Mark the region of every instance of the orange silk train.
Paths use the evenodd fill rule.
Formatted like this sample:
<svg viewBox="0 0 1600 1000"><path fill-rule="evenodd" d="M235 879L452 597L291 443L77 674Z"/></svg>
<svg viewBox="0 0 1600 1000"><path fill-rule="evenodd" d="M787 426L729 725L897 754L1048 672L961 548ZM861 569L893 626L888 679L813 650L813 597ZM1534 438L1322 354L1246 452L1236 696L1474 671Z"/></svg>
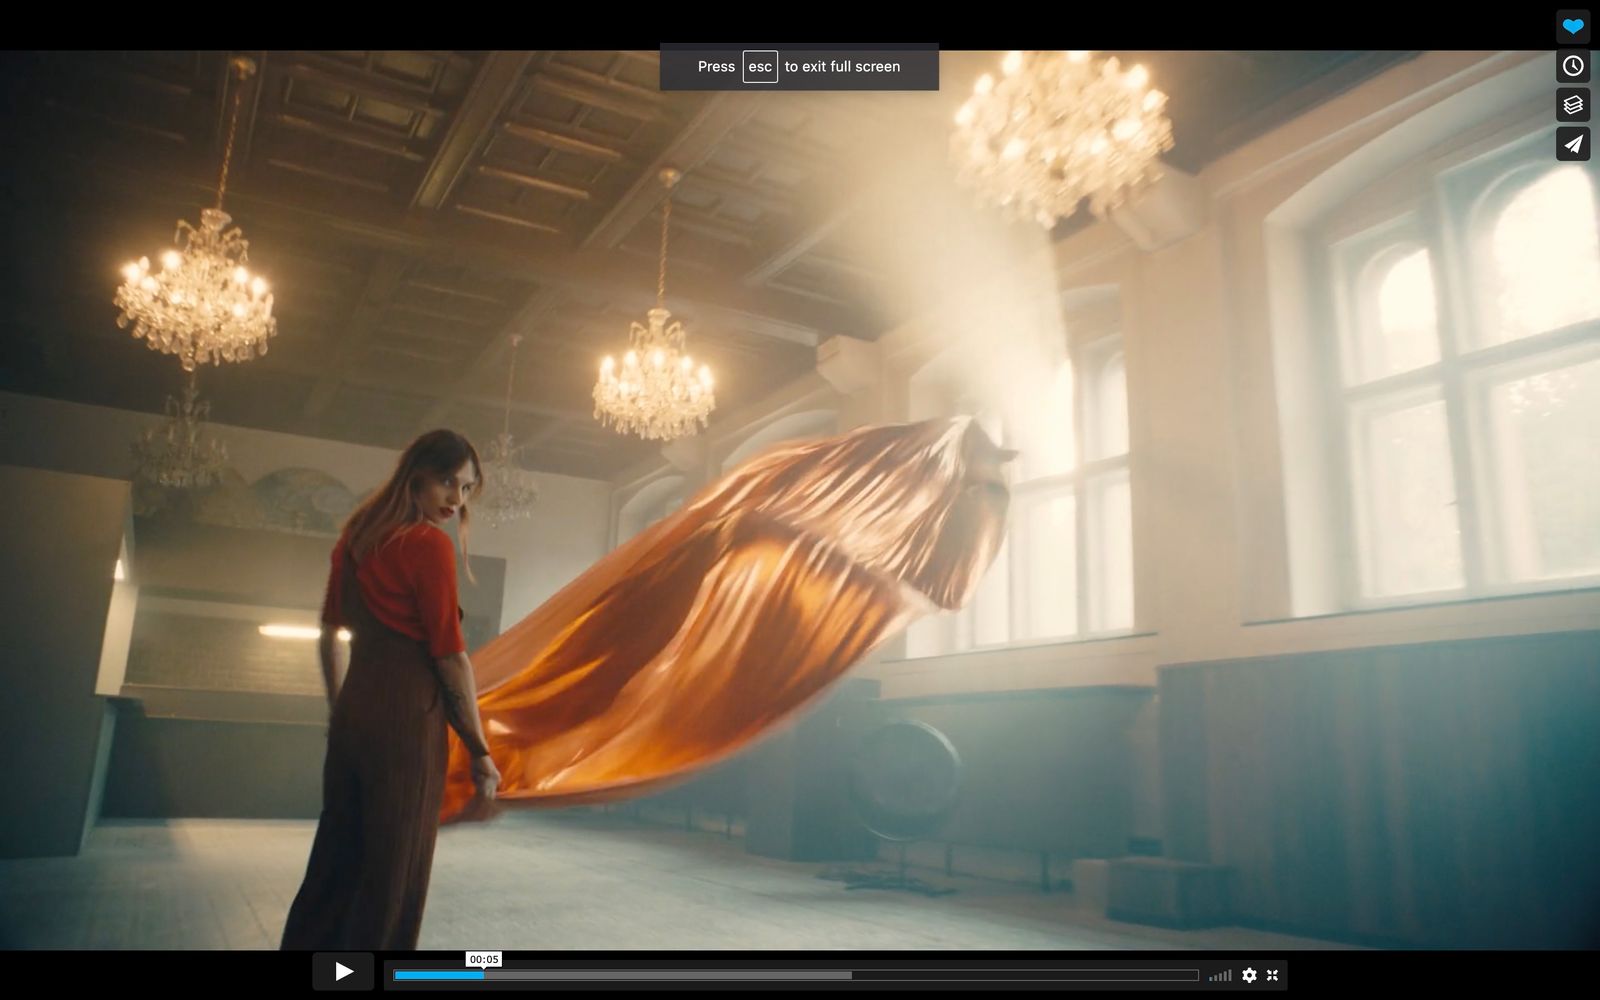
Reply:
<svg viewBox="0 0 1600 1000"><path fill-rule="evenodd" d="M472 656L485 731L502 780L495 805L563 806L628 798L681 781L745 748L758 737L802 711L869 651L927 610L959 608L972 594L1003 539L1008 499L1000 466L1008 458L969 417L865 428L833 437L779 445L702 490L678 510L609 553L557 594ZM475 797L467 751L453 730L441 822L484 818L494 810Z"/></svg>

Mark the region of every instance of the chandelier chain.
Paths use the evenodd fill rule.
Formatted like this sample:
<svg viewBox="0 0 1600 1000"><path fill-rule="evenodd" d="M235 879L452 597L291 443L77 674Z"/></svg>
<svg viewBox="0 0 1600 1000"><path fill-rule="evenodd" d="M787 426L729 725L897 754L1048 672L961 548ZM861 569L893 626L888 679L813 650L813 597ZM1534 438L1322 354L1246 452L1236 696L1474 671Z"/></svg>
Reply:
<svg viewBox="0 0 1600 1000"><path fill-rule="evenodd" d="M522 339L521 335L512 335L511 340L512 349L510 363L508 367L508 377L506 395L506 403L503 422L503 433L509 434L509 424L515 367L518 347Z"/></svg>
<svg viewBox="0 0 1600 1000"><path fill-rule="evenodd" d="M235 86L228 134L225 147L225 152L219 178L216 209L222 211L224 198L236 136L237 127L244 88L244 81L248 74L245 61L241 60L233 64L239 78Z"/></svg>
<svg viewBox="0 0 1600 1000"><path fill-rule="evenodd" d="M672 201L670 187L669 187L663 209L662 220L661 250L659 267L657 308L664 308L665 282L666 275L668 240L668 226Z"/></svg>

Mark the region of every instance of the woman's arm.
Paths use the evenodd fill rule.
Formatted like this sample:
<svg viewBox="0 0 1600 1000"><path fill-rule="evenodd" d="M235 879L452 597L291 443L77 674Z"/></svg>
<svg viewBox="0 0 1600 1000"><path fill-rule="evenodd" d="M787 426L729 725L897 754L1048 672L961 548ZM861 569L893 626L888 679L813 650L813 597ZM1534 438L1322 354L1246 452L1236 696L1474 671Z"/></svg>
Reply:
<svg viewBox="0 0 1600 1000"><path fill-rule="evenodd" d="M461 737L472 759L471 768L474 783L481 800L495 799L501 776L492 758L476 707L475 680L469 658L464 651L451 656L436 659L440 674L441 692L449 722Z"/></svg>
<svg viewBox="0 0 1600 1000"><path fill-rule="evenodd" d="M416 574L414 578L419 607L429 639L430 650L434 655L447 720L461 738L470 756L474 782L481 798L493 799L501 777L493 761L478 711L473 669L464 647L455 579L455 551L448 535L435 528L420 533L424 554L415 562ZM448 649L463 650L449 655L438 655Z"/></svg>
<svg viewBox="0 0 1600 1000"><path fill-rule="evenodd" d="M330 706L334 705L342 680L339 659L339 644L336 637L337 627L324 622L318 644L319 656Z"/></svg>
<svg viewBox="0 0 1600 1000"><path fill-rule="evenodd" d="M437 659L443 698L448 721L460 736L472 757L476 758L489 755L489 748L476 707L475 678L467 653L463 652Z"/></svg>

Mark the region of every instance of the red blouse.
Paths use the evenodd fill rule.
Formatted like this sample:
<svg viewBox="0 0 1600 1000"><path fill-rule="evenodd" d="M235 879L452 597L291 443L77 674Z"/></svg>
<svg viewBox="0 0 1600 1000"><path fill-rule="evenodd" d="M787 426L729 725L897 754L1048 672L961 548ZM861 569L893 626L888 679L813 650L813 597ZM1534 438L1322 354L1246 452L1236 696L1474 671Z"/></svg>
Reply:
<svg viewBox="0 0 1600 1000"><path fill-rule="evenodd" d="M435 659L450 656L467 649L461 627L456 574L456 555L451 539L443 530L425 522L399 528L377 546L357 565L356 575L366 606L379 621L398 632L425 643ZM321 619L334 627L350 625L350 619L341 612L339 597L343 561L348 548L342 536L332 551L331 568Z"/></svg>

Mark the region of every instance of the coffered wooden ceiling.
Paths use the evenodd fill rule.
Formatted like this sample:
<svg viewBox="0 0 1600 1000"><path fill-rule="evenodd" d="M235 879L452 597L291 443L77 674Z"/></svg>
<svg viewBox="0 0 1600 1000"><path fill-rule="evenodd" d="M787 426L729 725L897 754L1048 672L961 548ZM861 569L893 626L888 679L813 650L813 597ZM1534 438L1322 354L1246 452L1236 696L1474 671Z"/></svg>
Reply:
<svg viewBox="0 0 1600 1000"><path fill-rule="evenodd" d="M511 422L529 468L604 479L654 453L656 446L599 427L589 397L599 357L624 345L628 326L654 303L662 192L656 174L668 164L686 171L674 198L667 305L688 327L691 351L717 372L719 415L754 402L813 367L815 345L833 334L872 340L933 294L905 282L901 258L925 251L930 235L885 214L911 175L943 172L949 115L992 54L946 53L942 94L661 93L655 52L271 52L250 52L260 71L246 83L226 206L250 241L251 265L274 285L279 331L266 358L200 373L218 422L395 448L432 426L454 426L485 444L501 426L511 334L522 333ZM175 359L146 350L116 325L112 299L122 263L170 245L174 224L211 203L227 129L227 52L0 53L1 217L7 240L0 389L156 413L181 380ZM1411 53L1132 53L1171 96L1176 165L1192 172L1245 141Z"/></svg>

